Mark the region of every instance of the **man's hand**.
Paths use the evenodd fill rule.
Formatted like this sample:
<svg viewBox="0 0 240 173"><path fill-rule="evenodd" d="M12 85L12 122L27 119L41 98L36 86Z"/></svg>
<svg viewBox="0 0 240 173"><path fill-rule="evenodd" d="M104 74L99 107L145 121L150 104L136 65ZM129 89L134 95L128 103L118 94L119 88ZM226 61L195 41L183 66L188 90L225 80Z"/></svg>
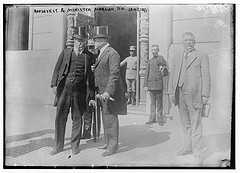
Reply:
<svg viewBox="0 0 240 173"><path fill-rule="evenodd" d="M147 93L148 90L148 87L144 87L144 89Z"/></svg>
<svg viewBox="0 0 240 173"><path fill-rule="evenodd" d="M169 98L172 103L176 102L175 101L174 95L173 94L169 94Z"/></svg>
<svg viewBox="0 0 240 173"><path fill-rule="evenodd" d="M89 102L89 106L96 107L96 103L95 100L90 100Z"/></svg>
<svg viewBox="0 0 240 173"><path fill-rule="evenodd" d="M202 101L204 105L208 102L209 98L208 97L202 96Z"/></svg>
<svg viewBox="0 0 240 173"><path fill-rule="evenodd" d="M52 87L53 92L56 96L57 92L57 87L55 85L54 87Z"/></svg>
<svg viewBox="0 0 240 173"><path fill-rule="evenodd" d="M110 99L110 97L109 93L105 92L101 95L101 96L103 100L108 101L106 100Z"/></svg>

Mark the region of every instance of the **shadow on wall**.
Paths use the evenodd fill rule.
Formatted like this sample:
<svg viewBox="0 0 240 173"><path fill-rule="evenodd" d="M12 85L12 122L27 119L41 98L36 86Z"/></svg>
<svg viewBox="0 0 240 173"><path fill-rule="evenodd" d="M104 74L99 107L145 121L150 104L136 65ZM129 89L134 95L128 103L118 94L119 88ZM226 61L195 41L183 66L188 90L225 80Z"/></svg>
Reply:
<svg viewBox="0 0 240 173"><path fill-rule="evenodd" d="M216 152L222 152L230 150L231 142L231 134L229 133L225 133L227 134L213 134L205 136L203 136L202 143L202 155L204 160L211 156L212 155Z"/></svg>

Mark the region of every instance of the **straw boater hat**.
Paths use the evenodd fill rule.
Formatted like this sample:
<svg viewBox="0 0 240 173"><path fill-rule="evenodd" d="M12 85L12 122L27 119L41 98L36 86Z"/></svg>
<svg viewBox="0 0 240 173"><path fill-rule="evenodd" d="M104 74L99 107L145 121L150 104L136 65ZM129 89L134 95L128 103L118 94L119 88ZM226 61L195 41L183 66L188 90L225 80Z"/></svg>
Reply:
<svg viewBox="0 0 240 173"><path fill-rule="evenodd" d="M93 39L98 38L111 38L108 34L108 26L98 26L94 27L94 34Z"/></svg>
<svg viewBox="0 0 240 173"><path fill-rule="evenodd" d="M130 46L130 50L129 48L130 51L135 51L136 50L136 46Z"/></svg>
<svg viewBox="0 0 240 173"><path fill-rule="evenodd" d="M77 39L81 39L86 40L87 39L86 28L87 27L75 27L74 30L73 38Z"/></svg>

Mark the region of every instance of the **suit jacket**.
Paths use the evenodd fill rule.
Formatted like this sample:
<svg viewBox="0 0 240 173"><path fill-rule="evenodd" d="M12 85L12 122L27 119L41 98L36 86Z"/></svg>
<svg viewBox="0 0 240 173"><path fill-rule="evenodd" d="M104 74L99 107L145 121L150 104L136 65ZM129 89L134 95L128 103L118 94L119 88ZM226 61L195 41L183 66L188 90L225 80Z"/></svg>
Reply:
<svg viewBox="0 0 240 173"><path fill-rule="evenodd" d="M73 48L67 48L62 51L58 59L53 72L51 83L51 87L57 86L57 93L55 97L54 104L54 106L56 106L59 98L64 87L66 78L67 77L70 66L71 57L73 50ZM85 82L88 82L89 89L92 90L94 89L94 82L92 77L89 77L94 74L92 73L91 72L91 66L90 62L91 58L88 57L88 55L86 55L87 57L85 58L86 62L85 72L85 76L87 76L87 81Z"/></svg>
<svg viewBox="0 0 240 173"><path fill-rule="evenodd" d="M109 93L110 95L115 101L108 100L108 109L110 113L110 114L125 115L127 114L126 102L125 97L125 92L122 80L120 74L120 58L119 54L111 47L109 45L101 54L98 58L96 62L95 69L95 84L98 89L98 94L102 94L105 92Z"/></svg>
<svg viewBox="0 0 240 173"><path fill-rule="evenodd" d="M210 97L211 81L210 73L209 68L209 60L208 55L198 50L194 49L188 57L186 61L186 79L184 83L185 92L188 97L192 102L194 107L197 108L201 108L202 104L202 96L209 97ZM175 105L179 105L179 96L178 85L180 74L181 68L183 61L184 56L184 52L182 50L182 52L174 55L173 59L173 63L170 72L169 82L168 89L168 94L174 94L175 100Z"/></svg>
<svg viewBox="0 0 240 173"><path fill-rule="evenodd" d="M164 58L161 56L156 57L158 58L150 58L152 59L148 60L147 67L145 72L144 87L148 87L149 90L163 90L163 76L167 76L168 74L168 70L166 66L166 62ZM160 66L164 67L164 74L162 75L160 71Z"/></svg>

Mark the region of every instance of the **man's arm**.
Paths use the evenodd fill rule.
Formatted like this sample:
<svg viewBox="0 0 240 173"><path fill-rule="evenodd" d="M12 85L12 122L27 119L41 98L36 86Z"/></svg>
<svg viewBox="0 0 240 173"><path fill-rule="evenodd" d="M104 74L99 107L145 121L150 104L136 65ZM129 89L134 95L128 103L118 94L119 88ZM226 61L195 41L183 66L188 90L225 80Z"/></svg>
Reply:
<svg viewBox="0 0 240 173"><path fill-rule="evenodd" d="M149 72L150 64L150 60L148 60L146 69L145 73L144 84L143 86L145 91L149 90L148 89L148 80Z"/></svg>
<svg viewBox="0 0 240 173"><path fill-rule="evenodd" d="M119 80L120 76L120 57L117 52L115 52L111 54L109 58L109 73L110 73L107 85L105 91L106 92L111 95L115 95L114 94L116 90L117 81Z"/></svg>
<svg viewBox="0 0 240 173"><path fill-rule="evenodd" d="M166 61L163 56L160 56L159 60L161 61L157 62L160 64L160 69L162 76L167 76L168 74L167 62Z"/></svg>
<svg viewBox="0 0 240 173"><path fill-rule="evenodd" d="M127 63L127 58L125 58L120 64L120 66L122 66Z"/></svg>
<svg viewBox="0 0 240 173"><path fill-rule="evenodd" d="M211 84L211 79L209 67L209 59L207 54L204 54L202 57L201 61L201 65L202 81L202 94L204 105L207 102L210 96Z"/></svg>
<svg viewBox="0 0 240 173"><path fill-rule="evenodd" d="M64 50L63 50L60 55L55 66L53 73L51 82L51 86L52 88L58 85L57 84L57 83L59 71L63 60L64 54Z"/></svg>

